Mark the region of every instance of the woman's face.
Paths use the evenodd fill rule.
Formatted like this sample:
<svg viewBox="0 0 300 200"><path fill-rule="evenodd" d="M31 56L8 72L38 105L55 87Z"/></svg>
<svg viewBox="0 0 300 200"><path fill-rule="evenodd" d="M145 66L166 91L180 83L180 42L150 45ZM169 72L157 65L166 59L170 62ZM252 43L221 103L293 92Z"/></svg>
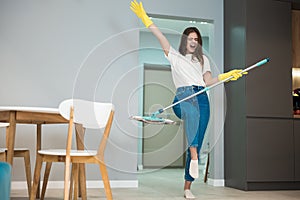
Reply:
<svg viewBox="0 0 300 200"><path fill-rule="evenodd" d="M187 38L187 45L186 50L187 48L187 53L190 54L194 53L196 48L198 44L198 37L196 33L194 32L193 32L189 34Z"/></svg>

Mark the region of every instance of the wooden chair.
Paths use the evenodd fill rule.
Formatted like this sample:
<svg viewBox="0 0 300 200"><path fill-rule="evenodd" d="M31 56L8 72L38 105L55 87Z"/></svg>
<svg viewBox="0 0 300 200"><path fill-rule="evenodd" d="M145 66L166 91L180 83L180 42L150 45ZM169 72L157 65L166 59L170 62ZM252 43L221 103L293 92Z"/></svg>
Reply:
<svg viewBox="0 0 300 200"><path fill-rule="evenodd" d="M31 180L32 182L31 175L31 171L30 154L30 150L27 148L14 148L14 157L20 157L24 159L25 170L26 178L27 183L28 195L30 195L31 187ZM9 126L9 123L0 123L0 127L7 128L5 129L8 130ZM1 148L2 151L5 151L5 159L6 161L7 153L7 148ZM8 131L7 131L6 132L6 144L8 140L8 134L7 136Z"/></svg>
<svg viewBox="0 0 300 200"><path fill-rule="evenodd" d="M62 102L59 107L60 114L69 121L67 142L66 143L66 149L39 150L37 156L34 174L34 179L31 192L30 199L33 200L37 191L37 187L39 182L40 173L43 162L51 163L56 162L65 162L64 195L64 199L67 200L69 197L70 164L72 164L72 184L74 181L74 199L76 199L78 195L78 168L79 164L91 163L100 165L99 166L107 199L112 200L112 195L109 180L104 159L104 153L107 141L109 136L114 114L114 106L110 103L104 103L94 102L76 99L70 99ZM72 138L74 123L83 125L84 129L99 129L99 133L104 129L98 150L71 150ZM71 184L70 191L71 191L72 186ZM70 200L72 196L70 193ZM82 197L83 199L87 197Z"/></svg>

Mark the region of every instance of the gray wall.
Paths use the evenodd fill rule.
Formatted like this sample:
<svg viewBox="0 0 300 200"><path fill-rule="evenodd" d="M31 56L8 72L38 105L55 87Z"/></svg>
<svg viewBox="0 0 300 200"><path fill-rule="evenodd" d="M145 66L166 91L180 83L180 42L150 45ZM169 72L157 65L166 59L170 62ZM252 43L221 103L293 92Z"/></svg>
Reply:
<svg viewBox="0 0 300 200"><path fill-rule="evenodd" d="M10 105L56 107L64 99L73 97L101 101L112 101L116 107L116 115L107 151L106 159L109 167L109 175L112 180L136 180L137 158L137 144L138 126L136 122L129 121L128 116L138 114L138 89L141 83L139 79L140 69L138 62L139 34L139 21L129 8L130 1L107 1L91 0L87 1L77 0L72 1L50 0L46 1L26 0L21 1L13 0L0 0L0 76L1 92L0 105ZM146 0L142 2L149 13L183 17L213 19L215 24L215 52L214 59L222 72L223 66L223 3L219 0L207 0L203 1L191 0L187 1L173 0L160 1ZM16 146L29 146L31 150L32 170L35 159L35 127L30 125L18 125L17 130ZM60 147L64 145L62 132L66 129L66 125L48 125L43 127L43 147L48 148L56 146ZM24 180L22 165L21 161L15 161L13 180ZM50 180L62 180L63 169L62 165L54 167ZM98 167L90 165L88 169L87 179L92 180L99 179ZM87 145L94 148L97 142L95 133L91 133L87 139ZM222 179L223 169L217 174ZM222 160L223 156L221 151L221 158L216 160ZM2 146L5 142L1 140Z"/></svg>

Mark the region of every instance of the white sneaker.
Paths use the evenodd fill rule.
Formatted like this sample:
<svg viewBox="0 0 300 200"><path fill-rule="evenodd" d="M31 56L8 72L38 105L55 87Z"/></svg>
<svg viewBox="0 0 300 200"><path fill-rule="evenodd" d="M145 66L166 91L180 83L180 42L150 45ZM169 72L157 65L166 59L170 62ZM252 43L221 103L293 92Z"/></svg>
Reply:
<svg viewBox="0 0 300 200"><path fill-rule="evenodd" d="M195 199L196 198L189 189L185 189L187 190L184 190L184 197L187 199Z"/></svg>
<svg viewBox="0 0 300 200"><path fill-rule="evenodd" d="M198 164L198 160L191 160L190 164L189 173L193 178L198 178L199 176Z"/></svg>

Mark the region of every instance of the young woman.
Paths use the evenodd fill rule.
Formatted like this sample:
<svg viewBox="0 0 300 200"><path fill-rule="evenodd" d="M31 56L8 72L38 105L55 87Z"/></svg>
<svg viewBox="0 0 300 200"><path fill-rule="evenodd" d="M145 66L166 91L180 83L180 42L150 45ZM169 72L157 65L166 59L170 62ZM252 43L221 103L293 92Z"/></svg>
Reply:
<svg viewBox="0 0 300 200"><path fill-rule="evenodd" d="M243 70L235 70L222 74L217 77L212 77L209 60L203 53L202 48L202 39L199 30L195 27L190 27L185 29L182 35L179 50L178 52L171 46L167 39L147 15L141 2L139 3L135 0L131 2L131 10L141 19L144 24L156 37L158 39L166 57L170 61L173 80L176 88L176 95L173 103L191 95L201 90L205 87L227 78L233 76L232 80L236 80L242 76L241 71ZM188 199L194 199L195 197L190 190L192 182L198 177L198 162L199 154L209 119L210 114L209 101L206 93L205 92L188 100L182 102L173 107L175 114L184 121L184 127L188 143L187 156L185 170L184 196Z"/></svg>

